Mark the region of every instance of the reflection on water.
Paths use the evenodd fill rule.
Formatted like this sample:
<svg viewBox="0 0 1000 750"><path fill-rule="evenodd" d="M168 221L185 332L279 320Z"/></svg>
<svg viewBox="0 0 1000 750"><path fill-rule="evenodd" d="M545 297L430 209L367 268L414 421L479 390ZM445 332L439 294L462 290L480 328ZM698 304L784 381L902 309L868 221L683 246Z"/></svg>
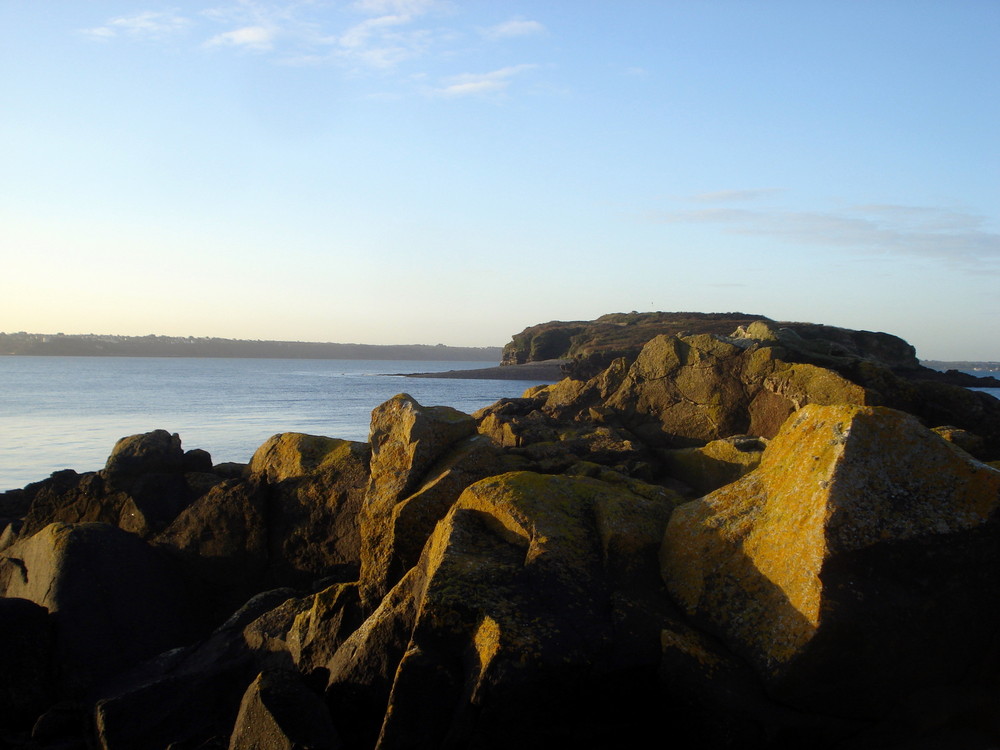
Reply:
<svg viewBox="0 0 1000 750"><path fill-rule="evenodd" d="M214 461L248 461L254 450L273 434L289 430L366 441L371 409L400 392L407 392L424 405L448 405L469 413L504 397L519 396L531 383L511 381L404 378L386 373L441 371L485 367L492 363L463 362L45 357L5 357L0 358L0 491L22 486L66 467L89 472L102 467L117 438L160 428L179 433L185 449L201 448L211 452Z"/></svg>

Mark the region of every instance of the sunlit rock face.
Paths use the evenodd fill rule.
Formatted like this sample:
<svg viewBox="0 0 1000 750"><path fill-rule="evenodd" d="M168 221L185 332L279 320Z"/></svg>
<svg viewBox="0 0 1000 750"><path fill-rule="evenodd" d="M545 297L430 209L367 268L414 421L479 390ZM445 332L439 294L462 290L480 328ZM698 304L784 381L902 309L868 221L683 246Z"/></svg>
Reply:
<svg viewBox="0 0 1000 750"><path fill-rule="evenodd" d="M759 468L738 481L676 510L671 519L661 551L662 574L670 592L694 619L751 662L775 696L798 706L864 716L883 712L886 700L923 685L958 680L987 665L994 621L1000 609L1000 472L963 456L908 415L883 407L807 406L795 414L766 449Z"/></svg>

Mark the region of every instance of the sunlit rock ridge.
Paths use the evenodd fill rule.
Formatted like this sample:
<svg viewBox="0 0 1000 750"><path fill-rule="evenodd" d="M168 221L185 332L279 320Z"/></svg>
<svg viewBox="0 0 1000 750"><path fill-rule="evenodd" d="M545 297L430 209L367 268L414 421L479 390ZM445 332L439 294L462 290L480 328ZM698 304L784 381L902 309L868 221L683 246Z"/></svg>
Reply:
<svg viewBox="0 0 1000 750"><path fill-rule="evenodd" d="M892 335L739 315L687 316L680 331L643 331L639 344L599 331L515 336L504 361L571 359L570 377L468 414L398 395L373 409L368 442L284 432L264 442L247 465L219 464L166 430L124 437L98 473L63 472L0 496L0 623L13 647L4 652L0 714L4 740L12 747L191 748L459 748L646 747L652 738L674 749L990 747L1000 744L1000 649L1000 400L928 375L909 344ZM646 325L626 314L596 321L622 330Z"/></svg>

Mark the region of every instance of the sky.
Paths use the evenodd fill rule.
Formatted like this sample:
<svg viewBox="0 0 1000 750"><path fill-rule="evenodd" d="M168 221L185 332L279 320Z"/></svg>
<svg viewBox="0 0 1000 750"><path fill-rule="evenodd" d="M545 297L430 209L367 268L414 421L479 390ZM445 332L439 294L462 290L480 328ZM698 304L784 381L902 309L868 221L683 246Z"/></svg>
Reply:
<svg viewBox="0 0 1000 750"><path fill-rule="evenodd" d="M0 331L161 335L396 344L501 345L526 326L551 320L589 320L607 312L653 311L739 312L893 333L915 345L921 358L1000 360L1000 6L996 0L534 0L191 1L0 0Z"/></svg>

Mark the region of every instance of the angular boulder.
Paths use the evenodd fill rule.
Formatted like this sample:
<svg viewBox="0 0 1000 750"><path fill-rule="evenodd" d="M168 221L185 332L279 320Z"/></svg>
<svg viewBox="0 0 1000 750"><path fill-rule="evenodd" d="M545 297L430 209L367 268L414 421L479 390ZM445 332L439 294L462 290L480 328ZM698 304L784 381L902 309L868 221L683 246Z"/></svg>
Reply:
<svg viewBox="0 0 1000 750"><path fill-rule="evenodd" d="M809 364L780 361L774 348L759 348L748 341L746 347L717 336L704 334L690 337L660 336L647 343L622 380L621 384L603 404L620 415L625 425L650 442L671 447L687 447L739 434L772 437L790 413L807 404L869 403L865 390L832 371Z"/></svg>
<svg viewBox="0 0 1000 750"><path fill-rule="evenodd" d="M203 597L205 613L210 620L227 614L253 594L261 590L268 560L265 487L258 481L225 480L184 510L161 534L154 538L154 543L177 560L193 588Z"/></svg>
<svg viewBox="0 0 1000 750"><path fill-rule="evenodd" d="M710 442L701 447L670 450L661 452L661 459L668 475L687 484L699 495L704 495L738 479L758 467L767 440L742 434Z"/></svg>
<svg viewBox="0 0 1000 750"><path fill-rule="evenodd" d="M336 723L349 743L380 748L525 746L543 735L555 746L613 735L627 742L638 736L637 697L654 688L660 655L659 631L669 606L659 581L656 557L663 529L674 504L664 489L645 485L646 497L633 491L639 482L614 484L594 479L515 472L484 479L467 487L436 527L416 563L331 658L328 696ZM593 713L592 706L602 702L607 710Z"/></svg>
<svg viewBox="0 0 1000 750"><path fill-rule="evenodd" d="M389 580L391 561L392 516L397 504L416 490L432 464L443 457L454 444L477 433L475 421L471 416L445 406L424 407L407 394L399 394L373 410L370 431L371 459L371 478L360 516L362 601L373 608L394 582Z"/></svg>
<svg viewBox="0 0 1000 750"><path fill-rule="evenodd" d="M167 558L135 536L107 524L56 524L10 546L0 558L0 596L25 598L47 608L51 614L59 683L71 694L81 692L136 661L181 644L192 635L190 601L178 571Z"/></svg>
<svg viewBox="0 0 1000 750"><path fill-rule="evenodd" d="M148 433L129 436L118 440L105 465L104 472L108 477L118 477L150 473L174 473L183 471L185 458L181 445L181 440L178 434L159 429Z"/></svg>
<svg viewBox="0 0 1000 750"><path fill-rule="evenodd" d="M370 450L368 444L297 433L284 433L271 438L256 451L250 465L251 475L267 482L267 542L269 553L267 585L305 585L314 580L332 575L351 580L356 580L360 558L359 515L369 481Z"/></svg>
<svg viewBox="0 0 1000 750"><path fill-rule="evenodd" d="M310 690L296 672L289 670L269 670L260 674L247 689L241 703L229 746L230 750L248 750L252 748L266 748L270 750L295 750L300 747L315 750L337 750L343 746L321 698Z"/></svg>
<svg viewBox="0 0 1000 750"><path fill-rule="evenodd" d="M661 549L661 570L668 589L695 622L715 634L753 665L772 695L792 706L844 716L873 717L882 715L911 690L972 679L996 669L995 628L1000 605L1000 473L959 453L909 415L880 407L812 405L794 414L766 449L757 471L677 510L671 518Z"/></svg>

